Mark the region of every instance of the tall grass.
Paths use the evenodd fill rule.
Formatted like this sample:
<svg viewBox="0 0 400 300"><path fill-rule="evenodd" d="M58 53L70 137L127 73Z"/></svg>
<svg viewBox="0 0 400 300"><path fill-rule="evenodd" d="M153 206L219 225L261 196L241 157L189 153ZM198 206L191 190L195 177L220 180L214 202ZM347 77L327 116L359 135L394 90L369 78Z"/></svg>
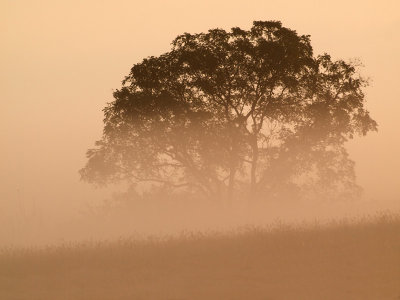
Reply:
<svg viewBox="0 0 400 300"><path fill-rule="evenodd" d="M252 227L242 228L236 231L199 233L184 232L178 237L127 239L111 242L92 242L37 249L3 249L0 258L0 299L58 300L63 299L242 299L308 300L351 299L357 300L377 299L400 299L400 217L392 213L378 216L344 220L322 224L316 223L289 225L278 223L268 228Z"/></svg>

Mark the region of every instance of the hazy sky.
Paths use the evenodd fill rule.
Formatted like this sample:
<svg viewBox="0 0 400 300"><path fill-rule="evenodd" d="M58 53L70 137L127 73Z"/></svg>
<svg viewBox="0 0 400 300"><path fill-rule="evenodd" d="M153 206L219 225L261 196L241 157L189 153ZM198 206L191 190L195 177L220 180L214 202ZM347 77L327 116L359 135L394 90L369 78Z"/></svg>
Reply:
<svg viewBox="0 0 400 300"><path fill-rule="evenodd" d="M351 156L356 161L358 180L365 190L367 196L378 201L400 201L400 86L399 82L400 58L400 6L397 1L266 1L120 1L81 0L57 1L0 0L0 33L1 37L0 58L0 142L0 209L6 209L10 203L23 202L27 205L39 205L54 209L80 206L83 200L97 197L102 193L79 181L78 170L85 164L85 152L102 133L102 109L112 98L112 90L120 87L120 83L132 65L151 55L158 55L170 49L170 43L178 34L203 32L216 27L227 29L236 26L248 29L254 20L281 20L284 26L297 30L301 34L310 34L315 53L329 52L334 58L360 58L366 67L361 71L372 79L372 85L367 89L368 109L379 124L379 131L349 144Z"/></svg>

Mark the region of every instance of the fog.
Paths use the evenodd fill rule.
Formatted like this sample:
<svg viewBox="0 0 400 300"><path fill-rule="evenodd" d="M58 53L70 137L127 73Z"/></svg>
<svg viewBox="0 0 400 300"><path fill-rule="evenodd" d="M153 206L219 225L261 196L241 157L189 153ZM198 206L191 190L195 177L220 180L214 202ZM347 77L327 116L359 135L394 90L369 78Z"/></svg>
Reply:
<svg viewBox="0 0 400 300"><path fill-rule="evenodd" d="M0 122L1 141L0 154L0 246L32 246L91 240L117 239L121 237L174 234L186 231L230 229L251 224L265 225L278 222L301 222L373 214L383 211L397 212L400 208L399 171L400 167L399 100L400 87L398 81L400 38L397 32L400 25L399 4L395 1L336 1L290 1L247 1L245 5L238 1L205 1L191 5L186 1L156 1L144 3L137 1L64 1L6 1L0 3L2 46L0 60L1 109ZM361 73L371 78L371 84L366 90L367 108L379 125L378 132L372 132L362 138L356 138L347 144L351 159L355 161L357 180L364 190L360 200L331 202L318 199L305 202L291 200L266 203L263 208L244 209L239 202L230 209L223 209L207 203L166 203L162 200L119 205L111 200L114 194L123 192L126 187L121 185L104 188L96 188L79 180L78 170L86 163L85 153L102 134L104 105L112 100L112 92L119 87L132 65L151 55L159 55L169 50L171 42L178 34L203 32L216 27L227 29L236 26L248 29L254 20L280 20L284 25L302 34L309 34L315 54L329 53L336 59L360 59L365 66Z"/></svg>

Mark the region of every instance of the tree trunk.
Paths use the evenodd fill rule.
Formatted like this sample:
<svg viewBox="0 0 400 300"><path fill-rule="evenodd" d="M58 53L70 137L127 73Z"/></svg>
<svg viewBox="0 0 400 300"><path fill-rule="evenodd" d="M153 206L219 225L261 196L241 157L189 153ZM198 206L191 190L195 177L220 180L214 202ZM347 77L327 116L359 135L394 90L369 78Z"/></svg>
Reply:
<svg viewBox="0 0 400 300"><path fill-rule="evenodd" d="M233 165L230 170L228 187L227 196L227 205L229 208L232 207L232 201L234 188L235 178L236 169Z"/></svg>
<svg viewBox="0 0 400 300"><path fill-rule="evenodd" d="M250 203L254 202L256 197L256 192L257 176L256 176L258 161L259 155L259 151L257 141L257 136L252 136L251 139L252 154L251 173L250 184L249 203Z"/></svg>
<svg viewBox="0 0 400 300"><path fill-rule="evenodd" d="M237 139L238 131L237 133L238 128L235 126L233 124L231 129L232 131L231 149L230 153L229 170L229 178L227 196L227 205L228 207L232 207L233 194L235 182L235 176L237 169L237 163L238 155L237 157L238 145L238 137Z"/></svg>

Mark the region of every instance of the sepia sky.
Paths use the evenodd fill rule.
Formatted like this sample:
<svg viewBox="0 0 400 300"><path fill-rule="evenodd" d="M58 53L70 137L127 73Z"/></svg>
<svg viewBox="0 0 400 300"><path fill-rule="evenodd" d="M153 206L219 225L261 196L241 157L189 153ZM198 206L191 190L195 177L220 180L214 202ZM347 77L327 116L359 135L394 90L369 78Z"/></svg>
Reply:
<svg viewBox="0 0 400 300"><path fill-rule="evenodd" d="M128 1L72 0L66 1L0 0L0 99L1 103L0 118L0 211L13 203L42 206L50 210L79 208L85 199L102 197L103 190L97 190L79 181L78 170L85 164L85 153L102 134L102 109L112 98L113 89L119 88L121 81L132 65L151 55L158 55L169 50L171 41L182 32L196 33L217 27L227 29L238 26L248 30L254 20L281 20L284 26L309 35L316 54L328 52L335 58L353 59L358 57L365 66L361 73L371 78L371 85L367 90L367 104L372 116L379 123L379 131L361 139L356 139L348 144L351 156L356 162L358 181L364 188L366 197L382 203L400 201L400 84L399 80L400 60L400 5L398 1L316 1L251 1Z"/></svg>

